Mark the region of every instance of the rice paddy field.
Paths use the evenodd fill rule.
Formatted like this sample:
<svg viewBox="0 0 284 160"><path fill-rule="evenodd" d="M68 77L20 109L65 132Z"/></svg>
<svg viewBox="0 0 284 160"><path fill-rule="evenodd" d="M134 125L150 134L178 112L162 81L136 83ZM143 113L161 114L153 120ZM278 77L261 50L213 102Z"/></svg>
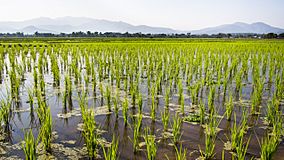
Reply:
<svg viewBox="0 0 284 160"><path fill-rule="evenodd" d="M28 38L26 39L0 39L0 159L104 159L109 160L120 159L124 160L131 159L137 160L172 159L183 160L232 159L239 160L256 159L267 160L272 159L279 160L284 159L283 123L284 103L284 40L219 39L114 39L108 38L92 39Z"/></svg>

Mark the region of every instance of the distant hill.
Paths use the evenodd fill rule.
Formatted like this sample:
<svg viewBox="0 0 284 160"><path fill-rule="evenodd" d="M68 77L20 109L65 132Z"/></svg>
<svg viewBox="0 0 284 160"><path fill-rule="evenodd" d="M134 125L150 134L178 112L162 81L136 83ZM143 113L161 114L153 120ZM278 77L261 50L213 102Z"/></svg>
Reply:
<svg viewBox="0 0 284 160"><path fill-rule="evenodd" d="M0 33L13 32L22 32L31 34L37 31L40 32L61 33L61 32L65 33L69 33L79 31L84 31L84 32L88 31L95 32L95 31L102 32L119 32L124 33L126 32L135 33L139 32L144 33L153 33L155 34L164 33L168 34L173 33L178 33L179 31L173 29L161 27L153 27L144 25L140 25L136 26L124 22L118 21L113 21L96 19L81 17L62 17L53 19L44 17L23 21L15 22L0 22Z"/></svg>
<svg viewBox="0 0 284 160"><path fill-rule="evenodd" d="M239 22L235 22L237 23L221 25L219 26L206 28L198 30L191 31L192 34L209 34L228 33L256 33L260 34L273 32L274 33L284 33L284 29L279 28L271 26L267 24L260 22L258 22L250 24Z"/></svg>
<svg viewBox="0 0 284 160"><path fill-rule="evenodd" d="M7 33L22 32L32 34L37 31L43 33L56 33L54 34L63 33L68 33L81 31L86 32L86 31L97 32L115 32L126 33L124 32L135 33L140 32L145 34L146 33L158 34L163 33L167 34L178 33L204 34L232 33L259 33L259 34L272 32L277 33L283 33L284 29L279 28L271 26L267 24L260 22L250 24L239 22L231 24L227 24L214 27L206 28L198 30L186 31L181 31L169 28L161 27L155 27L144 25L133 25L125 22L119 21L112 21L100 19L96 19L83 17L65 17L53 18L41 17L37 18L23 21L12 21L0 22L0 33Z"/></svg>

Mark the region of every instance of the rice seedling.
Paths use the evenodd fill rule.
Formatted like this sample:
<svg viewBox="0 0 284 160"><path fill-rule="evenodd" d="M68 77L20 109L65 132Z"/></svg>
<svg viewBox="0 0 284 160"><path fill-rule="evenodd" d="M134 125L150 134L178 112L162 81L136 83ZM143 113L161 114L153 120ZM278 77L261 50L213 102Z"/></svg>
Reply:
<svg viewBox="0 0 284 160"><path fill-rule="evenodd" d="M151 113L150 113L152 120L155 120L156 112L156 105L155 101L156 91L155 87L152 87L151 92L151 104L150 108L151 106L150 110L151 108Z"/></svg>
<svg viewBox="0 0 284 160"><path fill-rule="evenodd" d="M92 159L96 158L97 154L97 148L99 143L98 140L98 134L95 133L96 125L96 123L94 117L94 112L92 110L84 112L84 115L82 114L84 126L83 124L83 132L82 132L85 142L88 152L89 157Z"/></svg>
<svg viewBox="0 0 284 160"><path fill-rule="evenodd" d="M163 111L161 118L162 116L162 120L164 132L167 131L168 128L169 118L170 117L169 112L166 108L164 111L164 113Z"/></svg>
<svg viewBox="0 0 284 160"><path fill-rule="evenodd" d="M240 144L237 148L236 146L236 156L238 160L244 160L246 159L246 155L248 148L248 146L250 142L251 137L247 140L246 144L243 143L243 139L241 139Z"/></svg>
<svg viewBox="0 0 284 160"><path fill-rule="evenodd" d="M142 124L142 114L138 114L137 119L134 124L133 135L133 139L129 139L132 141L133 145L133 152L136 153L138 152L136 151L138 151L140 147L139 146L139 141L140 143L139 139L141 135L140 132L141 132Z"/></svg>
<svg viewBox="0 0 284 160"><path fill-rule="evenodd" d="M205 148L203 152L200 148L201 157L205 159L212 159L215 155L215 143L217 136L217 129L222 119L218 122L217 121L216 113L215 112L211 112L209 115L209 120L207 124L205 126Z"/></svg>
<svg viewBox="0 0 284 160"><path fill-rule="evenodd" d="M9 123L11 118L11 101L9 97L8 96L7 100L3 100L1 101L0 116L0 123L6 125L4 126L8 126Z"/></svg>
<svg viewBox="0 0 284 160"><path fill-rule="evenodd" d="M128 115L127 117L128 109L128 100L126 96L122 106L122 111L125 127L127 125L128 121Z"/></svg>
<svg viewBox="0 0 284 160"><path fill-rule="evenodd" d="M107 103L108 111L111 112L111 94L110 87L111 86L107 85L105 94Z"/></svg>
<svg viewBox="0 0 284 160"><path fill-rule="evenodd" d="M142 110L143 104L142 94L140 92L138 95L138 106L139 114L142 114Z"/></svg>
<svg viewBox="0 0 284 160"><path fill-rule="evenodd" d="M143 137L146 145L147 157L148 160L154 160L156 158L157 148L155 141L155 137L154 135L150 135L149 132L149 128L147 128L146 127L145 132Z"/></svg>
<svg viewBox="0 0 284 160"><path fill-rule="evenodd" d="M179 150L177 146L174 146L176 155L176 160L186 160L187 158L187 149L183 149L182 144L181 144L179 148Z"/></svg>
<svg viewBox="0 0 284 160"><path fill-rule="evenodd" d="M22 143L22 147L24 151L25 157L26 160L35 160L37 159L36 154L36 141L32 132L32 130L29 130L29 131L25 133L24 139L24 143Z"/></svg>
<svg viewBox="0 0 284 160"><path fill-rule="evenodd" d="M271 160L272 158L273 153L276 151L277 147L279 144L278 139L275 137L271 136L267 136L263 138L260 145L261 145L261 152L260 159L263 160Z"/></svg>
<svg viewBox="0 0 284 160"><path fill-rule="evenodd" d="M52 117L50 112L50 108L48 107L45 112L43 122L42 120L40 131L39 138L43 144L43 147L45 151L50 153L52 148L51 149L52 133Z"/></svg>
<svg viewBox="0 0 284 160"><path fill-rule="evenodd" d="M175 144L180 140L181 136L181 132L182 120L177 113L176 113L174 117L173 118L172 131L173 137L173 141Z"/></svg>
<svg viewBox="0 0 284 160"><path fill-rule="evenodd" d="M210 89L208 97L208 106L210 114L212 112L214 112L214 108L215 110L214 105L215 90L215 86L211 86Z"/></svg>
<svg viewBox="0 0 284 160"><path fill-rule="evenodd" d="M107 160L117 160L118 158L117 152L118 148L118 145L119 139L114 136L113 136L111 145L110 146L107 150L106 150L104 146L102 146L104 155L104 159Z"/></svg>
<svg viewBox="0 0 284 160"><path fill-rule="evenodd" d="M203 102L201 100L199 103L199 111L200 123L201 125L205 123L205 106Z"/></svg>
<svg viewBox="0 0 284 160"><path fill-rule="evenodd" d="M169 105L170 91L170 87L168 87L167 89L166 87L165 98L165 105L168 109Z"/></svg>
<svg viewBox="0 0 284 160"><path fill-rule="evenodd" d="M116 117L118 117L119 105L119 92L118 87L116 90L115 97L113 97L114 112L115 112Z"/></svg>
<svg viewBox="0 0 284 160"><path fill-rule="evenodd" d="M232 93L230 93L229 101L225 104L226 108L226 112L227 120L231 121L229 120L231 120L231 116L234 108L233 99Z"/></svg>
<svg viewBox="0 0 284 160"><path fill-rule="evenodd" d="M231 150L235 151L236 149L241 147L244 144L242 144L244 136L246 132L247 128L247 121L246 114L244 111L243 114L241 122L239 126L237 126L236 121L236 113L234 116L234 122L232 127L231 128Z"/></svg>

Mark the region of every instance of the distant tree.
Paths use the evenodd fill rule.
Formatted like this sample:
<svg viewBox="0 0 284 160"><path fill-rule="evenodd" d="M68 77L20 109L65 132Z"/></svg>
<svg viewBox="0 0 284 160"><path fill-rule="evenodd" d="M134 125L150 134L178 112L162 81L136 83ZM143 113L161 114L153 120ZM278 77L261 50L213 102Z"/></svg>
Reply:
<svg viewBox="0 0 284 160"><path fill-rule="evenodd" d="M276 38L277 38L277 34L273 33L269 33L264 36L264 37L269 39Z"/></svg>
<svg viewBox="0 0 284 160"><path fill-rule="evenodd" d="M87 31L87 36L91 36L93 34L89 31Z"/></svg>
<svg viewBox="0 0 284 160"><path fill-rule="evenodd" d="M281 35L280 33L278 37L280 38L284 38L284 33L281 33Z"/></svg>

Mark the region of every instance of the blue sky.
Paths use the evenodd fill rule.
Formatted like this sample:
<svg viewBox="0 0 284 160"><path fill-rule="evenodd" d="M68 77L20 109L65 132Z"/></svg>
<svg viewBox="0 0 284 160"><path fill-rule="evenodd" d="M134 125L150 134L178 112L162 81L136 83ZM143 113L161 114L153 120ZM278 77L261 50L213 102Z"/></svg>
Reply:
<svg viewBox="0 0 284 160"><path fill-rule="evenodd" d="M29 19L39 17L50 17L52 18L66 16L87 17L112 20L117 21L124 21L136 25L142 24L156 26L170 27L175 29L186 30L196 29L223 24L238 22L244 22L251 23L260 21L275 26L284 28L284 0L0 0L0 21L16 21Z"/></svg>

